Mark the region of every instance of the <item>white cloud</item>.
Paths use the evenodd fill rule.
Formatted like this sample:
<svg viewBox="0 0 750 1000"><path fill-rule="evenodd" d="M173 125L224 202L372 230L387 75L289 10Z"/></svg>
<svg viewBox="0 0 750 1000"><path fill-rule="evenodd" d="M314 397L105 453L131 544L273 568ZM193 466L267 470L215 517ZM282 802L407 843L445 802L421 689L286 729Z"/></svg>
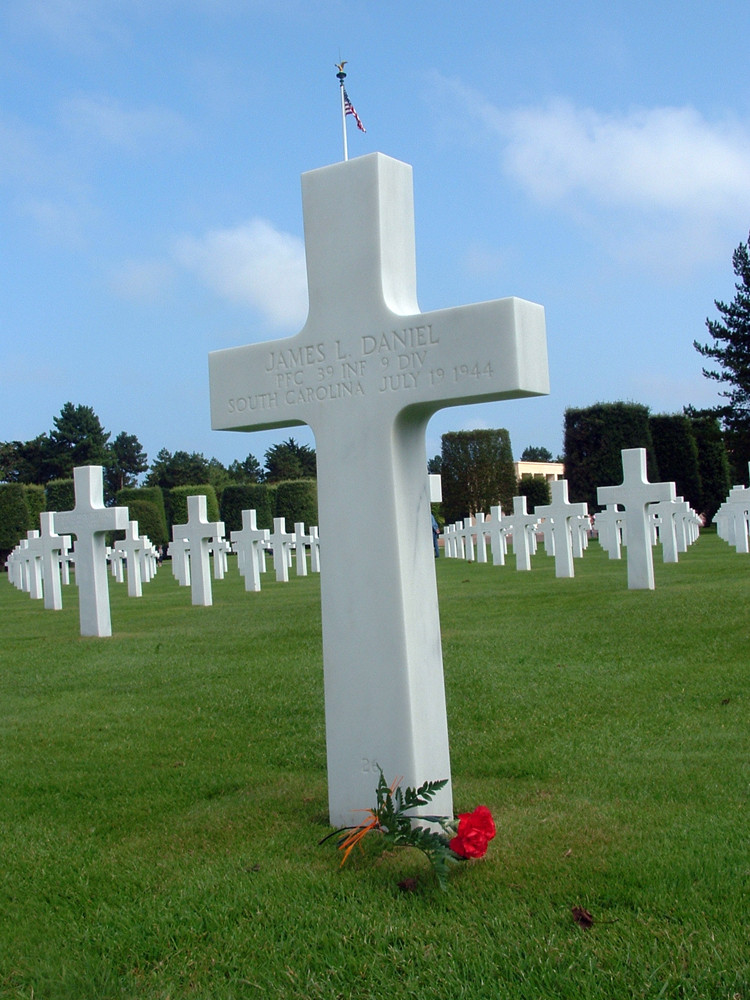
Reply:
<svg viewBox="0 0 750 1000"><path fill-rule="evenodd" d="M73 248L80 248L86 244L85 234L91 212L82 204L74 204L61 198L40 198L29 198L19 204L19 209L23 215L32 219L36 230L46 244Z"/></svg>
<svg viewBox="0 0 750 1000"><path fill-rule="evenodd" d="M127 261L110 274L110 284L114 291L123 298L142 302L156 302L170 290L174 279L174 268L164 261L153 261Z"/></svg>
<svg viewBox="0 0 750 1000"><path fill-rule="evenodd" d="M40 32L65 49L83 53L99 52L113 42L121 42L127 37L120 23L119 10L123 5L116 0L10 0L8 11L14 22L29 32Z"/></svg>
<svg viewBox="0 0 750 1000"><path fill-rule="evenodd" d="M655 108L608 115L557 100L544 107L517 110L494 118L505 145L503 158L506 168L533 196L541 200L582 199L598 205L673 212L696 212L726 215L736 210L738 203L750 206L750 129L732 121L709 123L693 108Z"/></svg>
<svg viewBox="0 0 750 1000"><path fill-rule="evenodd" d="M299 329L307 316L307 289L304 246L300 238L277 230L267 221L257 218L234 228L210 231L203 238L185 237L178 241L175 251L178 262L195 273L216 294L232 302L249 305L259 310L274 327Z"/></svg>
<svg viewBox="0 0 750 1000"><path fill-rule="evenodd" d="M710 120L693 107L648 107L606 113L559 98L542 105L502 110L474 90L456 81L433 77L434 98L443 115L448 114L451 103L461 111L466 141L496 140L501 168L536 202L565 213L613 257L637 260L647 267L676 268L710 259L737 235L737 220L750 217L750 122L728 117Z"/></svg>
<svg viewBox="0 0 750 1000"><path fill-rule="evenodd" d="M181 145L191 137L191 128L181 116L167 108L153 106L142 108L127 108L107 95L82 95L68 100L62 105L61 114L64 124L85 135L128 152L137 152L145 148Z"/></svg>

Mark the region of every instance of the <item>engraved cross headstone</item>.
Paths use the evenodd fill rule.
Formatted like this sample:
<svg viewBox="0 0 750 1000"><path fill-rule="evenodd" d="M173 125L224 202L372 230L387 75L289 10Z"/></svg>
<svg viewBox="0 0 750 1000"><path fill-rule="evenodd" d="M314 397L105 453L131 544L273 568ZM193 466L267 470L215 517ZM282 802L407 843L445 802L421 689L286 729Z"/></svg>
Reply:
<svg viewBox="0 0 750 1000"><path fill-rule="evenodd" d="M308 423L316 436L319 524L325 547L321 581L330 821L337 825L358 821L358 810L372 803L379 765L389 779L402 775L407 786L451 776L426 461L425 432L430 416L443 406L548 393L544 314L542 306L513 298L421 314L417 301L411 167L378 153L304 173L302 182L309 299L309 317L300 334L286 340L215 351L209 358L212 428L249 431ZM428 808L444 816L453 813L450 782ZM390 531L376 531L383 521Z"/></svg>

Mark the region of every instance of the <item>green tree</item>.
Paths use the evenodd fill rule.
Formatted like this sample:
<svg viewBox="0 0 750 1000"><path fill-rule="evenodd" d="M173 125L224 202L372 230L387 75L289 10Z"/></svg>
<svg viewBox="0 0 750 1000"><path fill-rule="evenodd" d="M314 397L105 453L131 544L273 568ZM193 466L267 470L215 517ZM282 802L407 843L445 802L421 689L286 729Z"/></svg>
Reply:
<svg viewBox="0 0 750 1000"><path fill-rule="evenodd" d="M178 450L173 454L164 447L158 452L155 460L152 464L145 481L147 486L159 486L165 490L170 490L175 487L197 483L209 483L209 462L201 453L189 453Z"/></svg>
<svg viewBox="0 0 750 1000"><path fill-rule="evenodd" d="M0 481L43 485L56 476L56 464L52 461L49 438L46 434L42 434L27 442L16 441L0 443Z"/></svg>
<svg viewBox="0 0 750 1000"><path fill-rule="evenodd" d="M727 400L725 405L715 407L713 412L721 420L732 465L734 481L744 483L747 476L750 457L750 252L746 243L740 243L733 254L733 270L738 280L735 284L736 295L730 304L716 300L715 305L722 318L718 320L706 319L706 325L713 341L705 345L694 340L694 347L702 356L716 363L717 368L703 368L703 375L728 387L719 394Z"/></svg>
<svg viewBox="0 0 750 1000"><path fill-rule="evenodd" d="M232 479L227 469L219 459L212 457L208 460L208 481L214 488L219 497L223 490L232 480Z"/></svg>
<svg viewBox="0 0 750 1000"><path fill-rule="evenodd" d="M110 456L108 466L105 470L105 486L109 495L113 496L121 489L137 486L138 476L147 471L148 467L147 457L137 437L122 431L113 441L110 447Z"/></svg>
<svg viewBox="0 0 750 1000"><path fill-rule="evenodd" d="M529 446L523 450L520 460L523 462L552 462L553 458L552 453L546 448L542 446Z"/></svg>
<svg viewBox="0 0 750 1000"><path fill-rule="evenodd" d="M66 402L59 415L52 419L54 426L49 435L49 460L57 478L67 478L72 476L74 467L86 465L108 465L109 459L108 441L110 436L103 428L99 419L91 407L83 405L74 406L71 402Z"/></svg>
<svg viewBox="0 0 750 1000"><path fill-rule="evenodd" d="M578 502L586 501L592 511L598 507L597 487L622 483L622 449L640 447L647 449L649 479L654 483L658 478L658 467L655 460L649 422L649 408L637 403L616 402L612 403L598 403L586 408L570 408L565 412L564 457L565 470L571 500Z"/></svg>
<svg viewBox="0 0 750 1000"><path fill-rule="evenodd" d="M516 487L516 481L509 432L503 429L449 432L442 436L442 509L446 524L482 511L488 513L492 505L500 504L504 510L510 510Z"/></svg>
<svg viewBox="0 0 750 1000"><path fill-rule="evenodd" d="M527 510L531 512L538 506L546 505L551 503L551 492L549 484L544 476L531 476L525 475L518 481L517 490L517 495L527 497Z"/></svg>
<svg viewBox="0 0 750 1000"><path fill-rule="evenodd" d="M263 481L263 470L257 458L251 454L248 454L247 458L241 462L238 460L233 461L228 467L227 471L231 480L237 483L259 483Z"/></svg>
<svg viewBox="0 0 750 1000"><path fill-rule="evenodd" d="M441 474L442 466L442 455L435 455L434 457L428 460L427 467L428 474Z"/></svg>
<svg viewBox="0 0 750 1000"><path fill-rule="evenodd" d="M287 480L307 478L315 478L317 473L315 450L307 445L301 445L291 438L284 442L273 446L265 452L265 481L271 483Z"/></svg>

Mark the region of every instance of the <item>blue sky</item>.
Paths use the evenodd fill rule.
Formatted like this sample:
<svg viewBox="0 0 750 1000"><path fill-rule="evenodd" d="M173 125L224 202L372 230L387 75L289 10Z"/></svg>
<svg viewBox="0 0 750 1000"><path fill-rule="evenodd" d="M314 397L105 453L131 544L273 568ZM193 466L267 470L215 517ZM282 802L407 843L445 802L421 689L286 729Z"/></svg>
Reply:
<svg viewBox="0 0 750 1000"><path fill-rule="evenodd" d="M0 440L26 440L50 428L65 401L93 406L107 431L136 434L152 460L159 449L199 451L228 463L289 437L313 443L306 428L248 434L210 430L207 359L210 350L293 335L303 325L307 308L299 174L343 157L336 61L347 58L347 90L368 131L363 136L348 118L349 157L379 151L413 164L419 301L423 311L513 295L542 303L546 310L551 392L548 397L441 410L428 425L427 453L436 454L445 430L507 426L516 457L530 443L561 452L564 410L600 401L633 400L661 413L719 400L691 343L706 338L705 319L734 294L731 254L750 229L750 92L746 73L750 17L748 0L713 2L495 2L491 3L244 0L2 0L0 21Z"/></svg>

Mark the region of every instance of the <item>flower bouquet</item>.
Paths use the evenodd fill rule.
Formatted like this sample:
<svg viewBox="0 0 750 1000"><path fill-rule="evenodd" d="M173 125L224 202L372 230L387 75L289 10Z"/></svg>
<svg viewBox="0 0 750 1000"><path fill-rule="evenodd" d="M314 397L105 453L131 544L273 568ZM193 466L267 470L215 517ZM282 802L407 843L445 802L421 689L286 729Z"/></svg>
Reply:
<svg viewBox="0 0 750 1000"><path fill-rule="evenodd" d="M448 875L452 866L465 860L481 858L485 855L489 841L496 835L495 825L490 810L482 804L470 813L460 813L457 819L426 815L410 816L409 811L429 804L435 794L447 785L447 779L426 782L418 788L400 788L400 778L388 786L382 771L379 767L380 776L376 789L376 808L358 811L366 813L361 824L336 830L321 840L321 844L334 837L338 837L337 846L343 853L341 865L345 863L353 849L370 833L379 833L384 847L413 847L423 852L431 863L441 889L446 890ZM429 825L416 825L416 820Z"/></svg>

